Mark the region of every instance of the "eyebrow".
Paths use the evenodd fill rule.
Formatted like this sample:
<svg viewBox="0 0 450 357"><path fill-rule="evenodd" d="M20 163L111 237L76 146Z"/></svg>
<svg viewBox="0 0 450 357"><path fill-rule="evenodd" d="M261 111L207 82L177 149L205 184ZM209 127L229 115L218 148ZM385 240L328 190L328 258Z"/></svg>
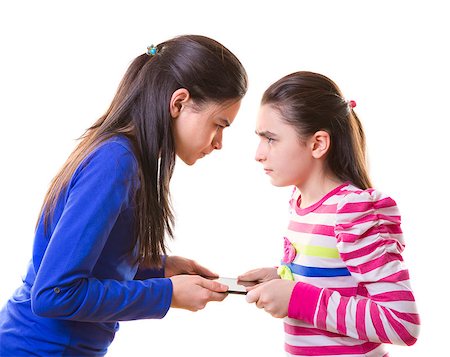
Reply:
<svg viewBox="0 0 450 357"><path fill-rule="evenodd" d="M267 137L265 138L272 137L277 137L277 135L276 134L269 131L261 131L255 130L255 132L258 136L263 137Z"/></svg>
<svg viewBox="0 0 450 357"><path fill-rule="evenodd" d="M231 125L228 119L224 118L219 118L219 120L221 123L222 124L227 127L229 127Z"/></svg>

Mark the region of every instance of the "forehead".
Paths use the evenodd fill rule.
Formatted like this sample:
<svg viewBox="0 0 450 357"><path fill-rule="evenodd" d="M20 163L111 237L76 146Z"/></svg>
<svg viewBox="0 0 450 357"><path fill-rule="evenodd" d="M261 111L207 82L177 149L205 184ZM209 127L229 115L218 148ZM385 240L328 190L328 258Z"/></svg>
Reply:
<svg viewBox="0 0 450 357"><path fill-rule="evenodd" d="M256 127L257 131L274 131L275 129L280 130L284 130L289 129L290 125L287 124L283 119L281 114L279 110L270 105L266 104L261 106L257 118L257 122Z"/></svg>
<svg viewBox="0 0 450 357"><path fill-rule="evenodd" d="M230 101L223 103L218 103L210 102L204 103L201 107L199 111L205 113L206 115L219 117L221 119L225 119L231 123L234 119L240 107L241 99L236 101Z"/></svg>

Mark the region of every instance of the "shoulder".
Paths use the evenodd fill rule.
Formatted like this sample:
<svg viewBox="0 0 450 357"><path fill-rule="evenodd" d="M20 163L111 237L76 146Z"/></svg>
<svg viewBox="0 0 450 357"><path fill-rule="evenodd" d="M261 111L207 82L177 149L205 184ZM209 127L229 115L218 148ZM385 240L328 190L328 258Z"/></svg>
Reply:
<svg viewBox="0 0 450 357"><path fill-rule="evenodd" d="M114 158L115 157L127 157L135 159L135 156L132 149L132 145L130 141L126 137L122 136L114 136L97 145L88 156L104 155L106 154L110 157Z"/></svg>
<svg viewBox="0 0 450 357"><path fill-rule="evenodd" d="M385 211L393 208L397 209L397 205L393 198L374 188L363 190L351 185L350 185L340 192L340 198L337 205L337 213L340 214L364 212L372 210L380 211Z"/></svg>
<svg viewBox="0 0 450 357"><path fill-rule="evenodd" d="M396 202L389 196L373 188L363 190L350 186L342 195L337 205L335 231L338 239L349 240L358 239L358 236L366 236L374 232L389 235L394 235L399 240L401 240L401 217Z"/></svg>
<svg viewBox="0 0 450 357"><path fill-rule="evenodd" d="M138 164L135 156L132 150L131 142L126 138L122 136L114 136L101 143L90 152L86 156L78 166L74 173L72 180L72 186L82 178L91 178L105 182L114 181L126 181L130 183L134 181L138 171Z"/></svg>
<svg viewBox="0 0 450 357"><path fill-rule="evenodd" d="M83 167L90 165L104 166L108 168L114 167L118 169L133 170L134 172L137 167L137 161L132 149L130 140L122 136L115 136L101 143L90 152L83 161L80 166Z"/></svg>

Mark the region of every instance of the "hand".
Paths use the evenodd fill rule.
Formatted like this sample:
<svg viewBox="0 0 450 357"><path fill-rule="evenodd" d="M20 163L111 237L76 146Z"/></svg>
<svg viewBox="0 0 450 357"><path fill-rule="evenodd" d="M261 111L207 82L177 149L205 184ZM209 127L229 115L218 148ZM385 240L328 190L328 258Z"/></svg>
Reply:
<svg viewBox="0 0 450 357"><path fill-rule="evenodd" d="M165 277L170 277L181 274L198 275L206 277L216 278L219 276L206 268L198 264L193 260L177 256L167 256L165 266Z"/></svg>
<svg viewBox="0 0 450 357"><path fill-rule="evenodd" d="M197 275L178 275L170 278L173 285L173 291L171 307L176 308L180 308L192 311L197 311L204 308L209 301L223 301L227 295L227 291L228 287L215 281L207 279Z"/></svg>
<svg viewBox="0 0 450 357"><path fill-rule="evenodd" d="M275 268L270 267L266 268L261 268L252 270L245 273L239 276L238 275L238 280L247 281L252 281L267 282L274 279L280 279L279 275L277 273L277 269Z"/></svg>
<svg viewBox="0 0 450 357"><path fill-rule="evenodd" d="M296 282L282 279L272 280L248 289L249 291L246 296L247 303L255 303L257 307L263 309L274 317L279 318L283 318L287 316L290 299L293 290L295 286Z"/></svg>

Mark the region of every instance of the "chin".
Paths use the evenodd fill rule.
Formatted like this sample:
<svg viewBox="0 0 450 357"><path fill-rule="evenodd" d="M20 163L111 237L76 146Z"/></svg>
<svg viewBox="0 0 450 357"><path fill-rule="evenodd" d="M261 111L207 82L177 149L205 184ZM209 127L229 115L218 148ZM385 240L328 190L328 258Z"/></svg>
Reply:
<svg viewBox="0 0 450 357"><path fill-rule="evenodd" d="M179 157L186 165L191 166L195 164L197 160L196 158L185 158Z"/></svg>

